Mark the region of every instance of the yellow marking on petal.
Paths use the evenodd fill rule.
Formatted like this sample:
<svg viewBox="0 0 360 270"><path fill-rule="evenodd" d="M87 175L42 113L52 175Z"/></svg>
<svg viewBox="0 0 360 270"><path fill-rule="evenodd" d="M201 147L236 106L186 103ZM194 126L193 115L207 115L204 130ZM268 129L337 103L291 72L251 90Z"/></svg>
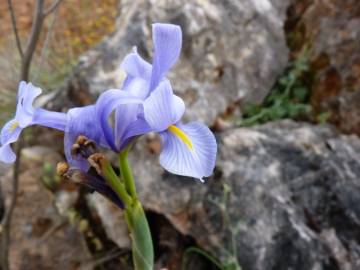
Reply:
<svg viewBox="0 0 360 270"><path fill-rule="evenodd" d="M14 123L13 122L9 128L9 131L12 132L19 126L19 124L16 120Z"/></svg>
<svg viewBox="0 0 360 270"><path fill-rule="evenodd" d="M176 126L174 125L170 125L168 128L169 131L175 135L186 144L187 147L191 150L193 150L193 145L191 141L187 135L180 129Z"/></svg>

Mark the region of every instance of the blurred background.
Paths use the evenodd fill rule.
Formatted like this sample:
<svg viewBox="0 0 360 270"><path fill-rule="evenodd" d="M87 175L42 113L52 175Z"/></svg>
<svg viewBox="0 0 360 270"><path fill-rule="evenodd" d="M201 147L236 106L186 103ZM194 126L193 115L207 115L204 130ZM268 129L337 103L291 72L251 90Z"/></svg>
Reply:
<svg viewBox="0 0 360 270"><path fill-rule="evenodd" d="M203 184L188 178L168 174L159 166L160 139L151 133L141 138L130 157L140 195L149 219L155 245L156 269L317 270L360 270L360 2L356 0L137 0L62 0L44 19L29 70L29 81L43 89L44 93L37 101L38 105L51 110L66 112L71 107L92 104L104 90L120 87L125 75L120 66L122 59L136 46L139 53L150 62L152 58L151 24L155 22L173 23L182 26L183 44L180 60L168 75L175 92L184 99L186 106L185 121L200 121L208 125L216 135L218 146L218 158L214 174ZM18 195L10 225L9 259L10 269L132 269L128 235L121 211L103 197L71 182L61 180L56 174L56 164L64 159L62 133L39 127L32 127L25 130L19 174ZM1 126L14 115L17 90L22 62L18 52L9 9L11 1L21 45L25 48L35 19L36 0L0 0L0 120ZM0 194L0 218L4 218L11 204L14 176L12 167L0 164L1 185ZM57 0L45 0L45 8L51 7ZM4 227L0 227L3 253L4 249Z"/></svg>

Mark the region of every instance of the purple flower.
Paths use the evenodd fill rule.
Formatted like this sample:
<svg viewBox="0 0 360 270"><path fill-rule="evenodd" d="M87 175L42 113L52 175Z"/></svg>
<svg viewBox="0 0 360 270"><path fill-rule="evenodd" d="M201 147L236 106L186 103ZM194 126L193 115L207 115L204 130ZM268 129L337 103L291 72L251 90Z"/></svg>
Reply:
<svg viewBox="0 0 360 270"><path fill-rule="evenodd" d="M71 150L73 145L77 141L78 136L83 135L92 140L99 145L107 146L103 138L103 134L101 128L96 120L97 118L95 114L95 105L88 105L90 106L78 107L70 109L67 113L66 123L64 131L65 132L64 139L64 150L67 161L72 167L78 168L85 172L87 172L89 168L89 164L87 158L90 154L87 156L75 155L77 156L72 155Z"/></svg>
<svg viewBox="0 0 360 270"><path fill-rule="evenodd" d="M185 110L185 105L181 98L173 94L172 86L165 76L167 72L176 62L180 55L182 36L180 27L168 24L153 24L154 55L152 66L144 60L137 54L136 50L125 58L121 67L126 71L127 75L123 85L123 91L113 89L102 94L96 105L98 117L104 131L105 139L114 151L121 152L133 137L152 131L158 132L162 139L162 151L160 155L160 163L169 172L181 175L195 177L201 179L211 175L215 165L217 147L215 138L209 129L201 123L193 122L185 125L180 122ZM108 121L110 115L115 109L115 118L114 129L112 129ZM126 103L131 99L131 104Z"/></svg>
<svg viewBox="0 0 360 270"><path fill-rule="evenodd" d="M27 127L35 124L58 129L63 130L66 122L66 115L62 113L52 112L46 110L33 108L33 102L36 97L40 95L42 91L40 88L36 87L29 83L23 81L19 83L18 98L15 117L4 125L1 131L0 161L7 163L15 162L16 156L10 146L10 144L17 141L22 130Z"/></svg>

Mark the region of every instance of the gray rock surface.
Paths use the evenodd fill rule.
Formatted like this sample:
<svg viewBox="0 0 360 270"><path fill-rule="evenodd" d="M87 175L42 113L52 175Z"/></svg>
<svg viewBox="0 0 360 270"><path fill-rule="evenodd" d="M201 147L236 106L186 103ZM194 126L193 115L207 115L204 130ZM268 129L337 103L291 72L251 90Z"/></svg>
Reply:
<svg viewBox="0 0 360 270"><path fill-rule="evenodd" d="M287 6L291 0L245 0L241 1L235 0L216 1L212 0L172 1L126 0L120 3L116 32L101 43L97 48L86 53L81 59L76 71L61 94L67 96L58 99L61 103L58 109L63 109L64 101L70 106L87 104L93 102L97 95L106 89L120 87L124 76L119 67L124 56L130 52L133 46L137 46L139 52L145 59L152 60L151 22L166 22L181 25L183 32L183 48L180 61L172 70L168 76L172 82L176 93L183 97L188 108L186 116L189 120L197 119L211 125L218 114L225 112L229 106L242 101L261 102L287 63L288 51L285 42L283 27Z"/></svg>
<svg viewBox="0 0 360 270"><path fill-rule="evenodd" d="M342 136L329 127L282 121L253 128L234 129L218 134L219 152L216 172L205 185L188 178L175 176L165 172L158 163L159 139L152 134L145 136L136 146L131 158L140 195L146 209L165 216L179 232L192 237L200 247L218 257L226 264L236 259L245 270L345 270L360 269L360 142L357 136ZM168 22L180 24L184 33L184 41L181 59L169 75L176 92L185 99L187 106L186 119L191 120L197 119L212 126L217 116L233 105L243 101L260 102L266 95L287 61L287 50L283 31L286 9L290 1L274 0L177 1L123 0L120 6L116 32L101 43L99 47L85 54L61 95L59 104L54 103L53 107L61 108L92 103L103 90L120 86L124 76L119 68L122 59L135 46L146 59L151 59L151 22ZM106 220L108 236L115 242L117 237L110 220ZM331 45L331 35L313 35L328 40L326 44ZM337 47L325 46L333 53ZM326 1L317 1L319 5Z"/></svg>
<svg viewBox="0 0 360 270"><path fill-rule="evenodd" d="M191 179L168 174L160 167L157 161L156 147L148 147L157 144L157 138L150 136L138 144L132 156L132 161L141 199L147 209L165 215L174 226L183 234L192 236L201 247L219 257L225 262L236 258L245 270L294 269L298 270L343 269L360 269L360 246L359 242L360 222L360 139L355 136L341 136L327 126L317 126L289 121L283 121L252 128L244 128L227 131L218 136L219 152L216 174L204 185Z"/></svg>

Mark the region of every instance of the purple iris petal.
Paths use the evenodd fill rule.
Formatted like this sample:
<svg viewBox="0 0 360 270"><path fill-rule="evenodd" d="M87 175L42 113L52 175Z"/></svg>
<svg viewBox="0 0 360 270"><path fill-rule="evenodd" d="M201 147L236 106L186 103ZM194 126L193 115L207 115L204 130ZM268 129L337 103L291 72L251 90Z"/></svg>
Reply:
<svg viewBox="0 0 360 270"><path fill-rule="evenodd" d="M102 130L103 130L104 136L105 139L110 148L118 153L118 149L115 143L115 136L113 132L112 128L109 123L109 119L111 112L113 112L115 108L119 107L121 105L125 106L128 104L141 104L142 100L135 97L130 94L130 93L116 89L112 89L102 93L96 103L96 115ZM133 120L133 116L129 114L125 116ZM121 121L119 118L117 122Z"/></svg>
<svg viewBox="0 0 360 270"><path fill-rule="evenodd" d="M151 76L152 66L140 57L136 51L126 56L121 65L121 68L128 74L123 84L122 89L129 92L133 95L142 99L144 99L148 96L149 90L149 84Z"/></svg>
<svg viewBox="0 0 360 270"><path fill-rule="evenodd" d="M126 104L124 105L118 106L115 111L115 127L114 131L115 133L115 140L116 148L119 150L124 139L124 134L125 134L127 130L129 125L137 119L138 112L139 108L139 104Z"/></svg>
<svg viewBox="0 0 360 270"><path fill-rule="evenodd" d="M4 163L10 164L16 161L16 156L9 144L5 144L0 147L0 161Z"/></svg>
<svg viewBox="0 0 360 270"><path fill-rule="evenodd" d="M41 110L40 108L35 110L33 117L32 124L37 125L39 125L64 131L66 126L67 120L67 114L65 113L58 112L54 112L42 109Z"/></svg>
<svg viewBox="0 0 360 270"><path fill-rule="evenodd" d="M17 141L22 129L33 124L34 114L35 110L32 105L35 98L41 93L41 89L33 86L31 83L27 83L23 81L19 83L18 93L18 97L16 109L15 118L6 123L1 131L0 161L7 163L11 163L15 161L16 157L10 146L11 143Z"/></svg>
<svg viewBox="0 0 360 270"><path fill-rule="evenodd" d="M139 111L141 106L131 104L127 105L116 100L124 99L119 92L113 91L102 95L97 103L99 117L106 141L111 148L116 151L123 149L132 137L146 133L153 129L160 131L166 129L168 125L177 122L180 118L184 111L185 106L180 98L173 96L170 84L167 80L163 80L165 74L175 63L179 56L181 48L181 30L178 26L167 24L153 24L153 36L155 52L154 55L153 66L140 57L136 50L132 53L126 56L122 63L121 68L128 74L122 86L123 90L133 96L143 100L147 99L147 118L157 118L159 114L166 120L159 126L156 121L145 122ZM114 132L108 122L109 117L115 108L115 130ZM161 80L163 85L159 86L160 90L153 96L149 98L151 88L150 83L155 89L159 84ZM158 112L154 109L150 109L152 105L160 105L162 111ZM161 105L155 99L165 94L159 102L166 102ZM163 94L165 87L169 88ZM161 106L165 104L167 107ZM140 104L140 102L135 103Z"/></svg>
<svg viewBox="0 0 360 270"><path fill-rule="evenodd" d="M22 130L23 129L18 126L18 124L17 120L13 119L6 123L1 131L0 140L1 138L0 157L0 161L6 163L12 163L15 161L16 157L15 153L13 151L10 146L11 143L16 142Z"/></svg>
<svg viewBox="0 0 360 270"><path fill-rule="evenodd" d="M185 109L185 105L181 98L174 95L170 84L166 79L160 83L160 84L151 94L144 102L144 117L147 122L155 131L160 132L166 130L168 126L174 124L179 121L184 113Z"/></svg>
<svg viewBox="0 0 360 270"><path fill-rule="evenodd" d="M75 142L79 135L83 135L99 144L101 144L103 140L103 134L101 129L96 120L96 112L95 105L90 105L84 107L74 108L68 111L67 116L67 124L65 129L64 146L65 155L69 164L72 166L79 168L85 172L89 169L89 165L86 159L79 156L75 157L71 155L71 150L72 146Z"/></svg>
<svg viewBox="0 0 360 270"><path fill-rule="evenodd" d="M135 48L134 52L127 55L124 59L121 65L121 67L127 74L132 76L133 77L137 77L141 78L145 80L150 80L151 77L152 67L149 63L140 57Z"/></svg>
<svg viewBox="0 0 360 270"><path fill-rule="evenodd" d="M34 87L31 83L27 83L23 81L19 83L19 85L17 106L15 118L18 122L20 127L24 128L30 125L32 121L34 112L33 103L34 99L41 94L42 90L38 87Z"/></svg>
<svg viewBox="0 0 360 270"><path fill-rule="evenodd" d="M214 136L210 130L203 124L196 122L192 122L185 125L177 125L187 136L190 140L192 144L192 149L187 145L177 136L169 131L160 133L162 139L163 147L160 157L160 164L169 172L180 175L198 178L202 181L202 178L209 176L212 174L215 164L217 149L216 141Z"/></svg>
<svg viewBox="0 0 360 270"><path fill-rule="evenodd" d="M133 137L145 134L152 131L152 129L146 121L141 117L139 117L136 121L132 122L127 128L123 136L121 145L120 146L120 151L124 149L131 140Z"/></svg>
<svg viewBox="0 0 360 270"><path fill-rule="evenodd" d="M169 24L160 24L158 23L153 25L153 30L154 53L150 86L150 91L154 90L165 75L168 70L175 64L179 57L181 49L182 41L182 34L180 26Z"/></svg>

